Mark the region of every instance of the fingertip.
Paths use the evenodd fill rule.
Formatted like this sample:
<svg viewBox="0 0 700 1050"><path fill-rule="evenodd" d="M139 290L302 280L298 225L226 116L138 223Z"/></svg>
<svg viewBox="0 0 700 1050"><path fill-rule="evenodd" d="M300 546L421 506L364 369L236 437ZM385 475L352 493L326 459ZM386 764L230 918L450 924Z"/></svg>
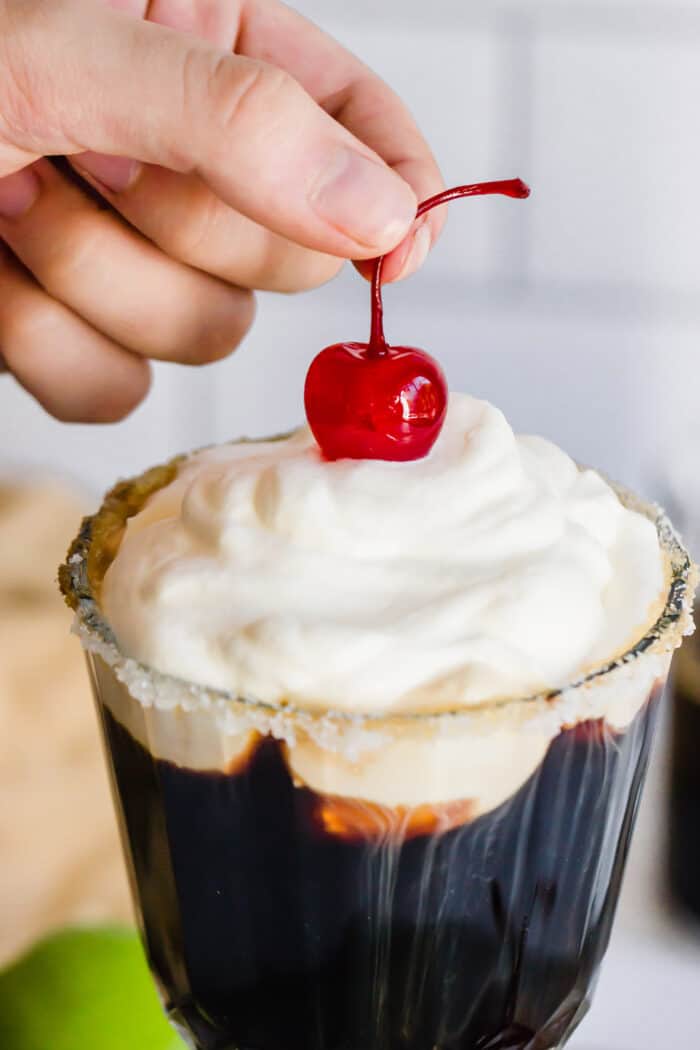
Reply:
<svg viewBox="0 0 700 1050"><path fill-rule="evenodd" d="M293 271L288 266L279 274L273 273L271 278L268 282L270 290L286 295L299 293L319 288L335 279L344 266L346 260L341 258L321 253L303 252L296 261L296 265Z"/></svg>
<svg viewBox="0 0 700 1050"><path fill-rule="evenodd" d="M19 382L39 403L48 413L60 422L74 424L106 425L120 422L128 417L144 400L150 389L152 377L149 363L133 354L120 350L124 360L116 375L107 368L102 375L100 366L94 369L86 362L70 383L64 383L32 370L27 374L18 368L16 375Z"/></svg>
<svg viewBox="0 0 700 1050"><path fill-rule="evenodd" d="M387 284L402 280L418 271L425 262L433 244L433 232L429 223L425 220L418 223L394 250L385 256L382 266L382 283ZM372 279L376 259L354 262L358 272L368 280Z"/></svg>
<svg viewBox="0 0 700 1050"><path fill-rule="evenodd" d="M425 223L420 225L413 231L408 239L408 247L402 263L397 259L395 276L390 279L394 280L401 280L415 273L422 267L428 256L432 245L432 231L429 224Z"/></svg>
<svg viewBox="0 0 700 1050"><path fill-rule="evenodd" d="M316 216L355 243L357 257L371 258L394 249L405 236L415 218L417 199L412 187L385 163L367 156L354 149L343 148L336 151L332 159L316 182L310 195L310 203Z"/></svg>
<svg viewBox="0 0 700 1050"><path fill-rule="evenodd" d="M73 421L96 424L112 424L122 421L132 414L143 402L151 389L152 381L152 372L149 362L133 354L133 362L127 374L122 376L121 382L112 386L103 385L97 388L96 394L90 401L77 409L80 418Z"/></svg>
<svg viewBox="0 0 700 1050"><path fill-rule="evenodd" d="M220 282L219 297L210 296L207 310L194 319L191 329L185 334L182 342L168 357L182 364L200 366L212 364L224 359L234 352L247 334L254 322L257 306L254 294L247 290L227 287Z"/></svg>

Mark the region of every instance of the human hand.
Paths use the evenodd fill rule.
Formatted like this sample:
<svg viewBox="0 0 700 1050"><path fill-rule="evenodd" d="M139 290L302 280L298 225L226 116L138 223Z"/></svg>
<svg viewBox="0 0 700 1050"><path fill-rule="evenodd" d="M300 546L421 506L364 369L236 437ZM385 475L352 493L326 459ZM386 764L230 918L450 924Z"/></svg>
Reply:
<svg viewBox="0 0 700 1050"><path fill-rule="evenodd" d="M235 347L250 326L254 310L252 288L294 292L328 281L347 258L364 261L391 250L384 279L401 277L419 267L443 220L436 212L413 227L416 202L442 187L435 161L403 104L373 73L311 23L275 0L0 0L0 352L9 371L49 412L66 421L112 421L124 416L144 397L149 385L148 357L197 365L218 359ZM47 159L62 154L111 207L103 207Z"/></svg>

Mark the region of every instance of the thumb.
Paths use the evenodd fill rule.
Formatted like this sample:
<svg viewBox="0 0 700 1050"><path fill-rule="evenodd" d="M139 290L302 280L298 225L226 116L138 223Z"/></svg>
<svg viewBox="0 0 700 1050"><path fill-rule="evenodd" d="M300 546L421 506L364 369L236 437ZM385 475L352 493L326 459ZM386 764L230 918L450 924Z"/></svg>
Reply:
<svg viewBox="0 0 700 1050"><path fill-rule="evenodd" d="M127 157L179 171L197 173L223 200L258 223L309 248L347 257L367 258L390 250L405 236L415 215L416 199L412 190L382 159L329 116L290 75L273 66L215 48L205 42L86 0L0 0L0 176L8 175L43 155L95 152Z"/></svg>

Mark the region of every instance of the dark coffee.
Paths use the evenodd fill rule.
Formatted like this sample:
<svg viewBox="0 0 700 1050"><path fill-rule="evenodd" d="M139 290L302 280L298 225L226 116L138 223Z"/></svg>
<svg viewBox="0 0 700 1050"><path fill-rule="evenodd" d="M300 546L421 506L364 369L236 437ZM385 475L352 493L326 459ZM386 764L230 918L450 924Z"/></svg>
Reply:
<svg viewBox="0 0 700 1050"><path fill-rule="evenodd" d="M672 741L670 807L670 868L671 888L677 902L700 918L700 636L696 634L686 642L677 657L672 695ZM696 607L696 618L700 613Z"/></svg>
<svg viewBox="0 0 700 1050"><path fill-rule="evenodd" d="M647 760L658 690L622 735L599 721L586 722L554 738L540 767L510 799L491 812L440 833L424 833L419 825L401 838L369 819L364 835L354 825L335 831L327 818L328 799L293 784L279 743L265 738L242 772L194 772L154 758L103 708L103 717L125 839L150 960L170 1014L201 1050L527 1050L558 1047L586 1010L593 978L606 947Z"/></svg>

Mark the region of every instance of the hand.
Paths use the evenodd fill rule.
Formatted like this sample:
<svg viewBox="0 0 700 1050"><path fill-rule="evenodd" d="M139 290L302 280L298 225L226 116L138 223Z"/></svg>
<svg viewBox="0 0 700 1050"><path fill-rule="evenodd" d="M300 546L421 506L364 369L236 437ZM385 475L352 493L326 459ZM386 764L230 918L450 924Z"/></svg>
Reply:
<svg viewBox="0 0 700 1050"><path fill-rule="evenodd" d="M433 212L418 235L412 224L417 200L441 189L440 177L428 147L398 97L354 57L295 12L272 0L101 0L0 0L0 352L10 373L53 414L62 420L113 421L126 415L146 394L150 376L147 357L196 364L217 360L235 347L253 321L253 288L294 291L324 283L338 271L342 259L366 260L394 249L385 269L389 281L418 268L443 219ZM82 192L81 184L45 157L68 156L74 170L100 194Z"/></svg>

